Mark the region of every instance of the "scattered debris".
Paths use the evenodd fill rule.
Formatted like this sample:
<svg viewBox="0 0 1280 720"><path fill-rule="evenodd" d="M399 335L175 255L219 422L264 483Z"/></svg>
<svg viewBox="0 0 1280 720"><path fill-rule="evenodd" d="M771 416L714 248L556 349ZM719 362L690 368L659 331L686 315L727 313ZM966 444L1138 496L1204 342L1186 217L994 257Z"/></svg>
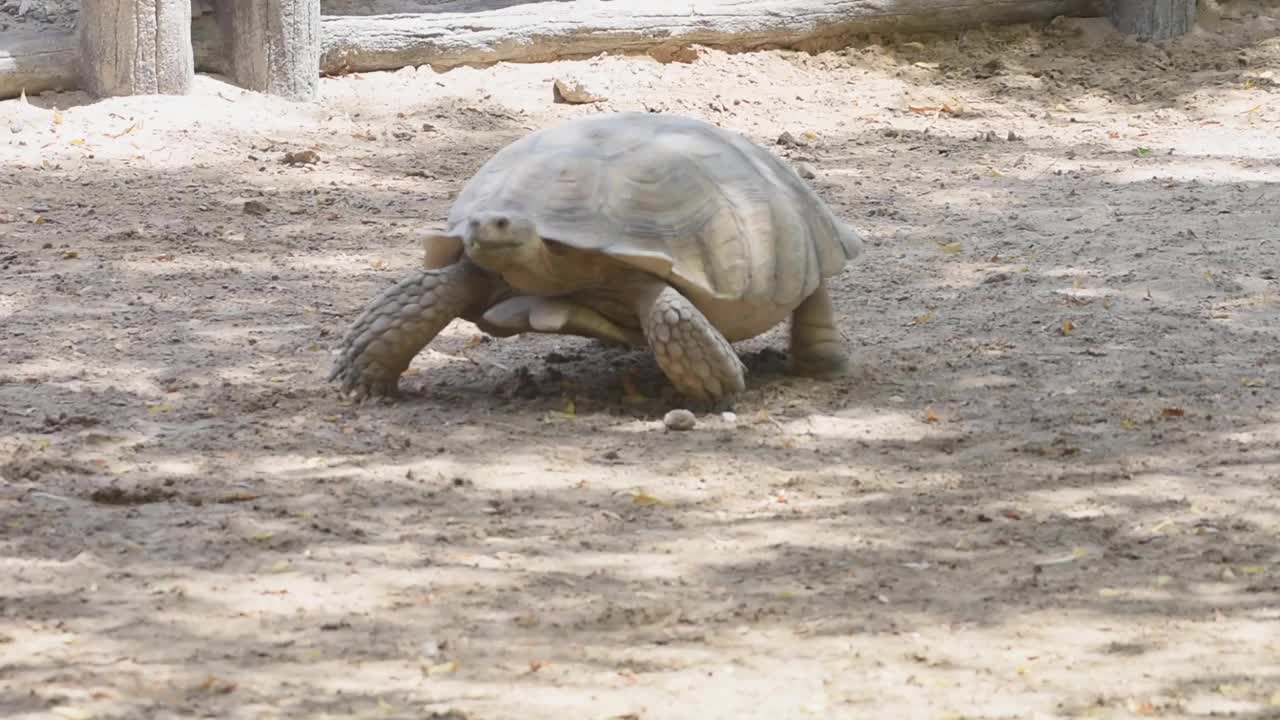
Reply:
<svg viewBox="0 0 1280 720"><path fill-rule="evenodd" d="M94 502L107 505L132 506L148 504L167 501L174 497L176 493L170 490L153 487L138 487L126 488L115 485L99 488L90 493L89 498Z"/></svg>
<svg viewBox="0 0 1280 720"><path fill-rule="evenodd" d="M700 53L696 48L684 45L669 44L655 47L648 50L646 54L661 63L665 64L672 63L690 64L699 59Z"/></svg>
<svg viewBox="0 0 1280 720"><path fill-rule="evenodd" d="M591 104L606 101L607 97L594 94L583 87L578 81L571 84L558 78L553 81L553 99L554 103L571 104Z"/></svg>
<svg viewBox="0 0 1280 720"><path fill-rule="evenodd" d="M789 147L802 147L808 144L802 140L798 139L788 131L784 131L779 136L776 141L778 145Z"/></svg>
<svg viewBox="0 0 1280 720"><path fill-rule="evenodd" d="M308 165L318 163L320 159L319 155L315 150L308 149L306 150L286 152L280 162L291 165Z"/></svg>
<svg viewBox="0 0 1280 720"><path fill-rule="evenodd" d="M268 206L263 202L256 200L248 200L243 205L243 210L245 214L257 216L261 216L267 214L269 210Z"/></svg>

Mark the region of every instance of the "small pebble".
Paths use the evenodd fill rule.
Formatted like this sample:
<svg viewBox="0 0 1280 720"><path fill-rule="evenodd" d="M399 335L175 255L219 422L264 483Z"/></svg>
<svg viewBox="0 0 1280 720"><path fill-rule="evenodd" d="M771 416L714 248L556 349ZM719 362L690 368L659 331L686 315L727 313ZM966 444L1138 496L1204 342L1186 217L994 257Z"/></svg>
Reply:
<svg viewBox="0 0 1280 720"><path fill-rule="evenodd" d="M790 147L800 147L806 145L807 143L795 137L789 131L785 131L777 138L777 144Z"/></svg>
<svg viewBox="0 0 1280 720"><path fill-rule="evenodd" d="M663 419L663 423L668 430L681 431L691 430L696 426L696 417L692 412L686 409L676 409L668 412Z"/></svg>
<svg viewBox="0 0 1280 720"><path fill-rule="evenodd" d="M726 411L721 414L721 418L724 423L728 425L734 425L737 421L737 416L735 412Z"/></svg>
<svg viewBox="0 0 1280 720"><path fill-rule="evenodd" d="M812 167L805 163L798 163L796 170L803 179L815 179L816 174Z"/></svg>

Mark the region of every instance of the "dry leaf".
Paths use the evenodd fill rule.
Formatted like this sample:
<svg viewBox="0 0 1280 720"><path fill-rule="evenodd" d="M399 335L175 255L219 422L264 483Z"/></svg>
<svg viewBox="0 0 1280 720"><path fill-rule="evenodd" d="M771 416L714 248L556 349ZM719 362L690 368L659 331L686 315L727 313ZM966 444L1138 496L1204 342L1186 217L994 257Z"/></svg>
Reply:
<svg viewBox="0 0 1280 720"><path fill-rule="evenodd" d="M645 507L663 505L664 503L658 498L643 492L638 492L633 495L633 503L639 506Z"/></svg>
<svg viewBox="0 0 1280 720"><path fill-rule="evenodd" d="M55 125L59 125L63 124L64 118L62 112L58 110L55 110L53 116L53 122Z"/></svg>
<svg viewBox="0 0 1280 720"><path fill-rule="evenodd" d="M1128 429L1133 429L1137 426L1136 422L1130 419L1123 419L1120 423L1121 427Z"/></svg>
<svg viewBox="0 0 1280 720"><path fill-rule="evenodd" d="M90 712L82 708L75 706L62 706L53 709L52 712L59 717L68 720L89 720L94 716Z"/></svg>
<svg viewBox="0 0 1280 720"><path fill-rule="evenodd" d="M261 496L257 494L247 493L237 493L224 496L218 499L217 502L226 504L244 502L249 502L257 499Z"/></svg>
<svg viewBox="0 0 1280 720"><path fill-rule="evenodd" d="M425 674L428 676L434 676L444 674L450 674L456 672L459 668L459 664L455 661L450 661L425 668Z"/></svg>
<svg viewBox="0 0 1280 720"><path fill-rule="evenodd" d="M1182 417L1186 415L1184 409L1177 407L1166 407L1161 410L1161 417Z"/></svg>
<svg viewBox="0 0 1280 720"><path fill-rule="evenodd" d="M235 682L219 678L210 674L203 682L198 685L198 689L221 694L227 694L235 690L237 686Z"/></svg>
<svg viewBox="0 0 1280 720"><path fill-rule="evenodd" d="M1245 378L1241 380L1241 384L1246 387L1266 387L1266 381L1261 378Z"/></svg>
<svg viewBox="0 0 1280 720"><path fill-rule="evenodd" d="M1236 699L1242 699L1246 697L1250 694L1250 690L1247 685L1239 684L1220 684L1216 689L1219 693L1226 697Z"/></svg>
<svg viewBox="0 0 1280 720"><path fill-rule="evenodd" d="M140 122L135 122L123 131L116 134L109 134L108 138L116 139L128 134L131 134L137 131L141 126Z"/></svg>
<svg viewBox="0 0 1280 720"><path fill-rule="evenodd" d="M962 244L958 242L951 243L940 246L942 251L948 254L956 254L962 252Z"/></svg>
<svg viewBox="0 0 1280 720"><path fill-rule="evenodd" d="M1061 325L1060 331L1063 336L1069 336L1073 333L1074 329L1074 323L1070 320L1064 320Z"/></svg>
<svg viewBox="0 0 1280 720"><path fill-rule="evenodd" d="M923 315L913 318L912 324L919 325L928 323L935 319L935 314L931 311Z"/></svg>
<svg viewBox="0 0 1280 720"><path fill-rule="evenodd" d="M926 409L924 421L927 423L935 423L940 422L941 418L931 407Z"/></svg>

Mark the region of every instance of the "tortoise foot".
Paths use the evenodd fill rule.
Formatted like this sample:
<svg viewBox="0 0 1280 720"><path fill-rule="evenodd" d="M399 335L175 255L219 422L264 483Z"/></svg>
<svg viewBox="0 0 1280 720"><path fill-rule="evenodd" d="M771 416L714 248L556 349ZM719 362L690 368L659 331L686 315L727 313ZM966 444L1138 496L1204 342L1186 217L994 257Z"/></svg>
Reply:
<svg viewBox="0 0 1280 720"><path fill-rule="evenodd" d="M746 368L729 342L690 301L669 285L659 292L644 317L645 334L659 365L677 390L690 399L713 405L720 405L745 389Z"/></svg>

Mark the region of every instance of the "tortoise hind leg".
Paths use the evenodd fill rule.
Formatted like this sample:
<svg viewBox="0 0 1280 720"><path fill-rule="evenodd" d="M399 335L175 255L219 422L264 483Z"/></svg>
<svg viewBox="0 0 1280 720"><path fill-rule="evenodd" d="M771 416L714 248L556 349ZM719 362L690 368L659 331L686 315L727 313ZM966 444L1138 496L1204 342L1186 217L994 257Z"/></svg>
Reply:
<svg viewBox="0 0 1280 720"><path fill-rule="evenodd" d="M693 400L719 404L744 390L746 369L731 344L693 303L671 286L658 282L639 294L637 312L649 344L661 369L680 393Z"/></svg>
<svg viewBox="0 0 1280 720"><path fill-rule="evenodd" d="M370 301L344 338L328 379L340 381L342 391L359 398L397 395L399 378L419 352L454 319L487 302L496 287L491 275L464 260L442 268L417 271L388 288Z"/></svg>
<svg viewBox="0 0 1280 720"><path fill-rule="evenodd" d="M798 376L821 378L835 377L847 372L849 361L840 333L835 323L835 314L825 281L819 284L818 288L793 311L790 328L790 360L789 373Z"/></svg>

